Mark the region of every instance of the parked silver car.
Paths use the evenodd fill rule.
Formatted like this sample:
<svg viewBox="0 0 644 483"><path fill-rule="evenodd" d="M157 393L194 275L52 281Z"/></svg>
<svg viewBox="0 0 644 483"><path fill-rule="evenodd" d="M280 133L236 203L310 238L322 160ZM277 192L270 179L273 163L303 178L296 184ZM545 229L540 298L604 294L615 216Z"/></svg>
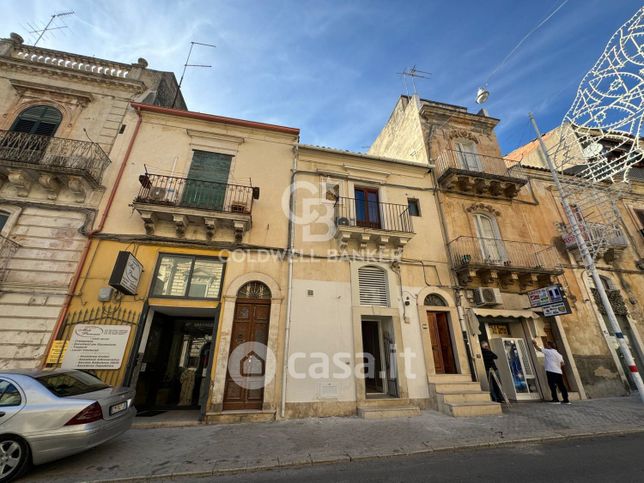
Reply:
<svg viewBox="0 0 644 483"><path fill-rule="evenodd" d="M47 370L0 372L0 482L10 481L24 473L31 464L37 465L87 450L120 435L130 427L136 412L133 405L134 391L129 388L114 388L104 383L97 377L87 372L76 370L53 369Z"/></svg>

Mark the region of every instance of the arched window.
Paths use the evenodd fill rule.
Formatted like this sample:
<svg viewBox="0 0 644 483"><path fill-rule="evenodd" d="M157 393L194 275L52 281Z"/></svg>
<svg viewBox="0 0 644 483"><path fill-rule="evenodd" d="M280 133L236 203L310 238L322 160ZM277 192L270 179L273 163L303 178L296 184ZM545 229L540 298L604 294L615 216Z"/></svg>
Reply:
<svg viewBox="0 0 644 483"><path fill-rule="evenodd" d="M489 216L484 214L475 214L474 217L481 250L484 262L496 264L501 263L506 259L505 252L496 220Z"/></svg>
<svg viewBox="0 0 644 483"><path fill-rule="evenodd" d="M444 298L437 294L433 293L428 295L427 295L424 300L424 305L429 306L446 306L448 305Z"/></svg>
<svg viewBox="0 0 644 483"><path fill-rule="evenodd" d="M271 299L271 292L268 286L261 282L257 281L251 281L242 286L238 291L237 296L238 298L255 299Z"/></svg>
<svg viewBox="0 0 644 483"><path fill-rule="evenodd" d="M360 305L372 305L388 307L389 305L387 274L382 268L374 266L364 266L358 269L359 289L359 293Z"/></svg>
<svg viewBox="0 0 644 483"><path fill-rule="evenodd" d="M22 132L31 134L35 134L47 136L53 136L62 120L62 115L59 110L50 106L41 105L28 108L21 112L14 122L10 130L16 132Z"/></svg>
<svg viewBox="0 0 644 483"><path fill-rule="evenodd" d="M476 144L472 140L463 139L457 141L455 145L458 159L462 169L473 171L482 171L481 161L476 148Z"/></svg>

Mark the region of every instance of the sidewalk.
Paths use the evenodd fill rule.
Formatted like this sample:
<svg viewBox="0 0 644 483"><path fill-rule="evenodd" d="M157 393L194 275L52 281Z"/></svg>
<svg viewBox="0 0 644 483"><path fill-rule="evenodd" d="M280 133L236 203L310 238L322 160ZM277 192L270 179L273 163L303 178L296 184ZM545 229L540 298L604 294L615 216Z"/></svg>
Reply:
<svg viewBox="0 0 644 483"><path fill-rule="evenodd" d="M503 415L456 419L433 411L423 411L419 417L382 420L364 420L357 418L319 418L266 423L200 426L182 428L132 429L116 440L82 454L33 469L23 481L84 481L132 479L179 476L203 476L225 472L258 470L278 466L304 465L446 450L459 448L564 438L596 434L611 434L644 431L644 409L638 396L623 398L611 398L576 402L569 406L540 403L515 404L505 409Z"/></svg>

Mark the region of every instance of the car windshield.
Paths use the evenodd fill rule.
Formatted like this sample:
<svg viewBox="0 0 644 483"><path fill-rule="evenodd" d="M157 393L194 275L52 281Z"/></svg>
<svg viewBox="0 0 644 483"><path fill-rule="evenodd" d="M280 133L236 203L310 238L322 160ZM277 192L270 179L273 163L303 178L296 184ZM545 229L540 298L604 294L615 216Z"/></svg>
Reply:
<svg viewBox="0 0 644 483"><path fill-rule="evenodd" d="M66 372L59 372L43 375L36 377L37 380L56 396L65 397L79 395L111 387L97 377L89 373L75 370Z"/></svg>

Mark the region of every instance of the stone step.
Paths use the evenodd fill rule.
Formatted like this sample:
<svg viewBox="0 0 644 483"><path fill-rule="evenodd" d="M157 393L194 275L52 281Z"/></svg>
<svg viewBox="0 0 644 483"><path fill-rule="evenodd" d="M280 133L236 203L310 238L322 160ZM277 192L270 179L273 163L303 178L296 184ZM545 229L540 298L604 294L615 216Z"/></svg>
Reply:
<svg viewBox="0 0 644 483"><path fill-rule="evenodd" d="M417 406L410 405L405 406L387 407L382 407L378 408L374 407L362 407L358 408L358 416L364 419L378 419L393 418L412 417L420 415L420 410Z"/></svg>
<svg viewBox="0 0 644 483"><path fill-rule="evenodd" d="M466 374L435 374L431 375L428 375L428 383L453 383L457 382L462 383L472 382L471 376Z"/></svg>
<svg viewBox="0 0 644 483"><path fill-rule="evenodd" d="M452 382L444 383L433 383L429 384L429 389L432 394L443 393L469 392L470 391L481 391L480 383L476 382Z"/></svg>
<svg viewBox="0 0 644 483"><path fill-rule="evenodd" d="M474 391L470 392L442 393L436 395L442 402L451 404L452 403L486 402L491 402L489 393L481 391Z"/></svg>
<svg viewBox="0 0 644 483"><path fill-rule="evenodd" d="M409 406L410 404L409 399L405 399L389 397L384 398L371 398L363 400L358 403L358 408L373 408L392 407Z"/></svg>
<svg viewBox="0 0 644 483"><path fill-rule="evenodd" d="M501 415L502 413L501 405L494 402L467 402L463 403L446 403L445 406L446 412L451 415L457 417L467 417L493 415Z"/></svg>
<svg viewBox="0 0 644 483"><path fill-rule="evenodd" d="M267 422L274 421L276 412L273 410L262 411L240 410L234 411L226 411L219 413L213 413L207 412L205 416L205 422L210 424L223 423L221 424L234 423L259 422Z"/></svg>

